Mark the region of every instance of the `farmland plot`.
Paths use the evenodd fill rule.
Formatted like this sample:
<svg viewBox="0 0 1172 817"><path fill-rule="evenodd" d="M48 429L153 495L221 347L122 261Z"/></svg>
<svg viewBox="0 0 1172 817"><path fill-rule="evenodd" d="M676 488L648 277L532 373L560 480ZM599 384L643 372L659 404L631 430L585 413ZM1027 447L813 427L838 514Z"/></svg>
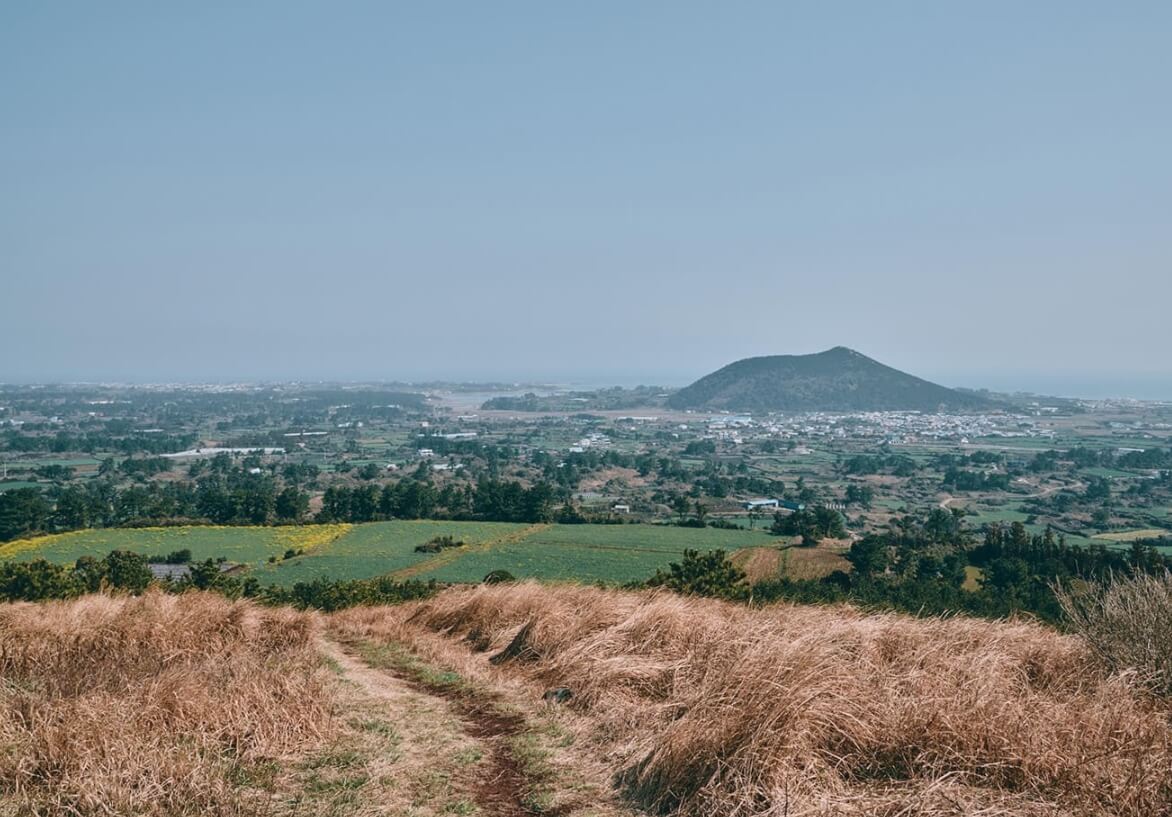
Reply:
<svg viewBox="0 0 1172 817"><path fill-rule="evenodd" d="M82 556L103 557L114 549L128 550L149 556L161 556L183 549L189 549L196 560L224 558L231 562L243 564L262 564L271 556L279 556L291 549L310 552L345 534L352 525L313 525L280 527L211 526L188 526L123 529L91 529L14 541L0 546L0 560L43 558L55 563L70 564Z"/></svg>
<svg viewBox="0 0 1172 817"><path fill-rule="evenodd" d="M619 583L643 579L681 558L686 548L704 551L716 549L733 550L770 543L774 537L762 531L695 529L649 525L553 525L523 539L480 550L472 550L434 570L420 572L420 577L449 582L477 582L492 570L506 570L519 578L535 578L545 580Z"/></svg>
<svg viewBox="0 0 1172 817"><path fill-rule="evenodd" d="M344 535L302 557L261 566L255 575L264 584L288 584L320 578L339 579L364 579L406 569L432 558L434 554L415 552L415 547L439 536L449 536L469 547L485 543L524 529L526 525L507 523L434 521L428 520L398 520L357 525Z"/></svg>

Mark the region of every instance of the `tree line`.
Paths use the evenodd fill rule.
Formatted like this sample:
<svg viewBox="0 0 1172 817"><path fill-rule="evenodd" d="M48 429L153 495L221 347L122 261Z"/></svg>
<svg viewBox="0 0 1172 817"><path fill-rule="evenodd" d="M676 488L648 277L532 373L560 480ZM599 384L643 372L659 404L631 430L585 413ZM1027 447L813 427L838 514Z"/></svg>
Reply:
<svg viewBox="0 0 1172 817"><path fill-rule="evenodd" d="M553 521L556 493L550 485L540 482L528 487L517 481L483 478L474 484L457 485L449 483L438 489L429 482L410 479L382 486L372 485L354 487L332 486L325 491L317 521L358 523L390 519L442 518L446 519L534 523Z"/></svg>
<svg viewBox="0 0 1172 817"><path fill-rule="evenodd" d="M1064 620L1064 613L1055 588L1070 586L1073 581L1098 582L1125 576L1161 576L1172 569L1172 559L1146 544L1134 543L1128 551L1070 545L1050 530L1033 535L1020 523L986 526L979 538L965 528L961 517L938 508L926 515L902 518L888 530L855 541L846 555L851 572L837 571L821 579L796 580L784 578L749 584L745 575L721 550L704 553L687 550L683 559L633 587L665 587L676 592L757 603L785 600L803 603L850 603L867 608L896 610L918 615L960 613L993 618L1025 613L1054 624ZM978 568L982 576L976 586L967 585L968 568Z"/></svg>
<svg viewBox="0 0 1172 817"><path fill-rule="evenodd" d="M1068 543L1051 529L1031 534L1019 521L1009 525L989 524L978 535L965 527L962 515L937 508L923 516L904 517L885 531L868 535L854 542L846 555L852 571L838 572L819 580L778 580L753 587L754 596L762 600L782 598L806 602L848 601L865 606L935 614L960 612L987 617L1000 617L1024 612L1054 623L1063 615L1053 588L1077 580L1101 580L1113 575L1159 575L1172 568L1172 558L1145 544L1136 542L1126 551L1099 545L1084 547Z"/></svg>
<svg viewBox="0 0 1172 817"><path fill-rule="evenodd" d="M140 594L151 588L173 593L200 590L215 591L231 598L250 598L267 605L289 605L302 609L320 609L328 612L352 606L390 604L430 597L440 588L434 581L397 581L386 576L360 580L318 580L296 583L290 587L262 587L255 577L233 575L224 571L216 560L209 559L190 563L186 574L174 580L156 578L150 569L150 560L141 554L115 549L100 559L90 556L81 557L72 565L61 565L38 559L25 562L0 562L0 602L63 600L98 592Z"/></svg>
<svg viewBox="0 0 1172 817"><path fill-rule="evenodd" d="M42 533L106 527L130 527L157 524L189 524L252 525L351 522L356 523L394 519L443 519L518 522L554 521L556 502L566 502L566 497L545 482L527 486L517 481L484 478L473 484L447 483L440 489L430 482L410 478L388 485L332 486L325 491L319 513L309 515L309 494L293 483L281 487L273 476L236 469L226 473L208 472L193 482L153 482L121 488L102 480L56 487L44 492L29 487L0 493L0 542Z"/></svg>

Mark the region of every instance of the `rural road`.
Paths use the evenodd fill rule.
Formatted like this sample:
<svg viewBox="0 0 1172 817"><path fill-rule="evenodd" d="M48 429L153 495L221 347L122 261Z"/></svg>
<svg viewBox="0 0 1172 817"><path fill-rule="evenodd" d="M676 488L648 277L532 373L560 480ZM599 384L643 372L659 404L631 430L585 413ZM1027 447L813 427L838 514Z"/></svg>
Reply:
<svg viewBox="0 0 1172 817"><path fill-rule="evenodd" d="M1035 493L1021 496L1020 499L1034 499L1046 497L1060 490L1068 489L1073 491L1085 489L1085 483L1080 482L1076 482L1071 484L1064 484L1052 486ZM939 507L947 510L952 503L962 498L951 495L945 495L945 498L939 503Z"/></svg>

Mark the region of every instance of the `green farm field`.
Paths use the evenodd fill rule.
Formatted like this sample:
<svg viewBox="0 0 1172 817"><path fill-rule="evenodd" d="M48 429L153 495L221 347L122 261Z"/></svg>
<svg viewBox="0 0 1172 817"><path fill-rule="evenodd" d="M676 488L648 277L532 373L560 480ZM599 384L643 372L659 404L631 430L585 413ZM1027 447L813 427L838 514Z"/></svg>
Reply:
<svg viewBox="0 0 1172 817"><path fill-rule="evenodd" d="M289 585L299 581L310 581L318 578L341 579L363 579L410 569L441 554L416 553L414 548L436 537L449 536L465 543L465 548L449 550L441 555L447 559L452 554L478 547L492 547L495 542L526 529L524 524L485 522L459 522L420 520L404 520L356 525L348 533L298 558L260 566L254 574L264 584ZM479 581L487 570L474 578Z"/></svg>
<svg viewBox="0 0 1172 817"><path fill-rule="evenodd" d="M1153 539L1163 537L1169 535L1169 531L1164 529L1146 528L1148 529L1142 529L1118 531L1097 534L1093 537L1096 541L1101 540L1106 542L1123 543L1129 543L1133 541L1144 539Z"/></svg>
<svg viewBox="0 0 1172 817"><path fill-rule="evenodd" d="M99 466L103 463L101 459L90 457L60 458L47 457L24 459L11 462L9 466L30 468L56 465L68 467L80 467Z"/></svg>
<svg viewBox="0 0 1172 817"><path fill-rule="evenodd" d="M645 578L681 557L685 549L730 551L769 544L776 538L763 531L682 528L650 525L529 525L505 523L429 521L378 522L359 525L319 525L299 527L190 527L88 530L12 542L0 546L0 560L43 558L66 565L85 555L99 557L117 548L157 556L187 547L197 560L223 557L232 562L248 565L261 583L286 585L319 578L342 579L367 578L390 573L402 578L434 579L447 582L479 582L489 572L503 568L520 578L569 581L620 583ZM441 535L465 542L464 547L433 554L415 552L414 547ZM305 551L304 555L282 559L288 549Z"/></svg>
<svg viewBox="0 0 1172 817"><path fill-rule="evenodd" d="M41 489L45 487L45 484L36 482L19 480L11 480L4 482L0 482L0 493L7 491L17 490L27 488Z"/></svg>
<svg viewBox="0 0 1172 817"><path fill-rule="evenodd" d="M189 526L123 529L91 529L9 542L0 546L0 560L43 558L54 563L69 564L84 556L103 557L114 549L129 550L149 556L161 556L182 549L189 549L196 560L222 557L234 563L257 565L263 564L271 556L279 557L290 549L311 551L348 532L353 527L348 525L317 525L300 527Z"/></svg>
<svg viewBox="0 0 1172 817"><path fill-rule="evenodd" d="M772 535L761 531L680 528L650 525L554 525L539 529L522 539L483 549L473 549L431 570L424 569L418 576L448 582L476 582L493 570L504 569L518 577L546 580L621 583L645 578L681 557L685 549L705 550L722 549L730 552L745 547L759 547L775 540Z"/></svg>

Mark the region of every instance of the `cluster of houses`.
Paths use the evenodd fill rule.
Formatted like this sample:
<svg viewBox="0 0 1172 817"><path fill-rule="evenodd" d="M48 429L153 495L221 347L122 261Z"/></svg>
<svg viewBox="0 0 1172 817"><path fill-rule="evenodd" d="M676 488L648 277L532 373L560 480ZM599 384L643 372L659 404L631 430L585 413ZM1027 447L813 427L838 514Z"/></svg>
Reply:
<svg viewBox="0 0 1172 817"><path fill-rule="evenodd" d="M594 448L604 448L610 446L611 441L607 435L595 432L579 440L568 448L569 453L584 453L587 449Z"/></svg>
<svg viewBox="0 0 1172 817"><path fill-rule="evenodd" d="M721 415L710 418L706 425L706 436L740 445L747 438L777 437L782 439L813 438L847 439L852 438L877 439L892 444L939 439L957 440L963 444L974 438L1053 438L1056 432L1041 421L1025 415L1020 416L969 414L928 414L910 411L895 412L864 412L840 414L836 413L814 412L789 416L771 416L756 420L751 415Z"/></svg>

